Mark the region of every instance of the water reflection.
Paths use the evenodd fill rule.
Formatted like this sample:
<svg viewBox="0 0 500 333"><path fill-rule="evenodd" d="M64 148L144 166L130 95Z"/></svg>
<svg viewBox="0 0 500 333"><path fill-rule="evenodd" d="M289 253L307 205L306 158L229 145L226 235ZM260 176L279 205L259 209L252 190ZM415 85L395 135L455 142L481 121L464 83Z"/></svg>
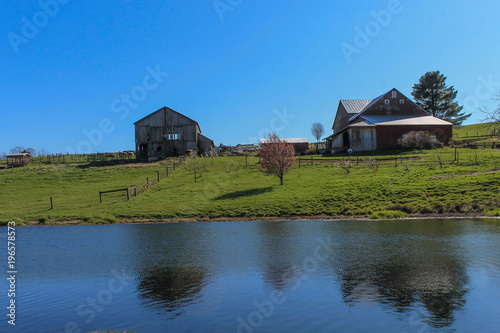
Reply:
<svg viewBox="0 0 500 333"><path fill-rule="evenodd" d="M294 280L293 277L297 269L299 263L297 258L300 258L300 251L302 247L298 245L303 236L298 228L288 223L277 222L273 223L258 223L258 247L260 272L261 270L264 282L269 285L276 291L282 291Z"/></svg>
<svg viewBox="0 0 500 333"><path fill-rule="evenodd" d="M365 225L364 229L354 233L350 233L337 238L341 245L332 258L331 264L339 278L340 288L344 302L349 305L373 301L377 302L386 308L401 313L406 313L420 308L425 310L428 323L436 328L453 324L456 311L463 308L468 288L467 264L459 235L463 232L461 224L431 225L419 225L424 222L410 222L396 227L393 222L379 223L376 230L371 230L371 225Z"/></svg>
<svg viewBox="0 0 500 333"><path fill-rule="evenodd" d="M164 267L158 266L148 271L143 271L139 276L139 280L137 284L137 289L139 292L139 297L143 300L143 304L153 307L157 310L163 310L174 313L175 316L183 313L179 310L184 307L197 302L200 298L200 294L206 283L206 272L198 267L181 266L179 267Z"/></svg>
<svg viewBox="0 0 500 333"><path fill-rule="evenodd" d="M76 322L83 332L105 327L141 332L182 331L204 331L217 332L236 331L239 316L248 324L263 321L254 331L360 332L461 330L473 332L477 327L484 331L497 331L500 323L495 310L499 306L500 278L500 230L498 221L415 221L393 222L323 221L197 223L66 227L20 228L19 233L22 244L19 253L19 298L24 305L19 310L19 330L25 332L60 332L67 322ZM112 269L127 271L135 280L109 301L102 298L109 286ZM88 324L88 307L77 309L90 298L99 300L102 311ZM276 305L272 315L267 316L261 311L269 310L269 298L274 290L282 291L287 300ZM330 237L333 251L326 256L328 246L320 242ZM7 295L2 294L0 303L7 303ZM323 260L315 257L318 247ZM311 270L304 269L308 257Z"/></svg>
<svg viewBox="0 0 500 333"><path fill-rule="evenodd" d="M159 225L135 225L129 226L129 245L126 247L134 265L133 270L137 280L137 289L139 298L143 305L153 309L156 313L167 314L171 317L179 316L187 306L197 303L202 299L202 292L210 277L211 263L207 258L210 254L205 249L210 248L211 240L211 233L204 232L202 228L190 228L179 224L166 227Z"/></svg>

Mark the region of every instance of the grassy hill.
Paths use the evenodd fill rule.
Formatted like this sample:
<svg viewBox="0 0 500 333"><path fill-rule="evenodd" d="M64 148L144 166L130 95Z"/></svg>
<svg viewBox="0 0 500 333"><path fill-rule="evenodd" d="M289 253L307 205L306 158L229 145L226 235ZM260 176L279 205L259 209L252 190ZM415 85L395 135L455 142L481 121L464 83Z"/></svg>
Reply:
<svg viewBox="0 0 500 333"><path fill-rule="evenodd" d="M288 216L404 216L408 214L500 214L500 150L486 149L458 149L458 164L454 149L444 148L438 150L415 153L410 152L395 156L381 154L373 158L357 156L328 158L314 156L312 161L308 157L295 166L285 177L285 185L280 187L278 177L267 176L258 170L258 157L217 157L212 160L197 158L197 178L195 183L194 160L188 157L173 173L173 163L179 163L179 158L148 164L129 162L104 162L56 164L32 164L24 168L0 169L0 203L0 221L61 221L76 220L88 223L110 223L126 219L228 218L250 218ZM125 192L103 194L103 203L99 203L99 191L130 187L138 186L139 195L127 201ZM143 190L146 177L157 182L157 171L163 179L148 191ZM50 197L53 197L54 208L50 209ZM170 169L166 178L166 167Z"/></svg>
<svg viewBox="0 0 500 333"><path fill-rule="evenodd" d="M500 124L494 123L481 123L479 124L475 124L458 127L453 129L453 140L460 142L474 142L478 144L482 144L485 142L490 145L493 142L499 142L500 134Z"/></svg>

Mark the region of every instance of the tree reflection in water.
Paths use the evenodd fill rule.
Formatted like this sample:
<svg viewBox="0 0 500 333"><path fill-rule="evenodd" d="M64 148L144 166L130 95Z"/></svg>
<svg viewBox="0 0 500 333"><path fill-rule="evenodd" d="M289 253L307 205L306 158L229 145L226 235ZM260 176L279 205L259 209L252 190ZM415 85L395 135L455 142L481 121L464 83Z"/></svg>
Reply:
<svg viewBox="0 0 500 333"><path fill-rule="evenodd" d="M435 327L450 326L454 321L454 312L463 308L468 288L467 263L458 239L452 236L459 234L460 228L459 224L447 225L444 229L438 226L434 229L427 224L425 236L417 233L423 230L408 223L399 229L391 228L386 233L379 223L377 232L367 229L362 233L339 236L338 240L341 245L338 251L332 255L331 262L339 279L340 288L344 302L349 305L376 302L387 308L402 314L422 310L427 323Z"/></svg>
<svg viewBox="0 0 500 333"><path fill-rule="evenodd" d="M172 316L176 316L182 313L182 309L187 306L196 303L200 300L202 290L205 285L205 277L206 273L198 267L186 266L178 267L155 267L149 271L144 271L139 277L137 288L140 293L140 297L145 305L153 307L160 313L164 311L172 314Z"/></svg>

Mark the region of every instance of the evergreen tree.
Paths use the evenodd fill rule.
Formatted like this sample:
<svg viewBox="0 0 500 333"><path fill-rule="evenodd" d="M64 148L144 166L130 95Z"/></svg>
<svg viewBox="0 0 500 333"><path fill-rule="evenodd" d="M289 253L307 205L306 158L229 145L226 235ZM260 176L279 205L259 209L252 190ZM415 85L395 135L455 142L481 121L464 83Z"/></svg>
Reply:
<svg viewBox="0 0 500 333"><path fill-rule="evenodd" d="M431 72L428 72L421 76L418 83L414 85L412 94L417 104L430 114L434 116L450 122L456 125L461 125L463 121L469 118L472 114L466 114L462 112L463 106L459 106L455 99L458 93L453 86L447 87L446 82L446 77L438 71Z"/></svg>

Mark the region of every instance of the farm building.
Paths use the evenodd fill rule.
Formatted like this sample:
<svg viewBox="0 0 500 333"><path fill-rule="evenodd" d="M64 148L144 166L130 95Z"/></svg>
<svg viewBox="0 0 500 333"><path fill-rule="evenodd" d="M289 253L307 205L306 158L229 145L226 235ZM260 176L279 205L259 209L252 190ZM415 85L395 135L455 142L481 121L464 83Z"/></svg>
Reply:
<svg viewBox="0 0 500 333"><path fill-rule="evenodd" d="M5 154L5 158L7 159L7 167L13 167L24 166L30 163L31 154L29 153L15 153L11 154Z"/></svg>
<svg viewBox="0 0 500 333"><path fill-rule="evenodd" d="M294 145L295 151L295 153L300 154L305 152L309 147L309 142L307 138L282 138L281 140L285 141L286 143L290 143ZM268 143L269 139L260 139L260 143L261 145L267 143Z"/></svg>
<svg viewBox="0 0 500 333"><path fill-rule="evenodd" d="M134 123L135 131L136 155L138 159L152 161L165 158L171 156L183 155L190 150L198 150L199 154L209 153L214 149L214 141L201 134L199 123L180 113L167 107L163 107L147 116Z"/></svg>
<svg viewBox="0 0 500 333"><path fill-rule="evenodd" d="M443 120L432 116L396 89L392 90L372 100L340 100L333 126L333 134L326 138L328 150L339 151L345 148L349 148L353 151L361 151L393 149L398 147L398 139L410 131L429 131L439 142L448 143L452 136L452 123Z"/></svg>

